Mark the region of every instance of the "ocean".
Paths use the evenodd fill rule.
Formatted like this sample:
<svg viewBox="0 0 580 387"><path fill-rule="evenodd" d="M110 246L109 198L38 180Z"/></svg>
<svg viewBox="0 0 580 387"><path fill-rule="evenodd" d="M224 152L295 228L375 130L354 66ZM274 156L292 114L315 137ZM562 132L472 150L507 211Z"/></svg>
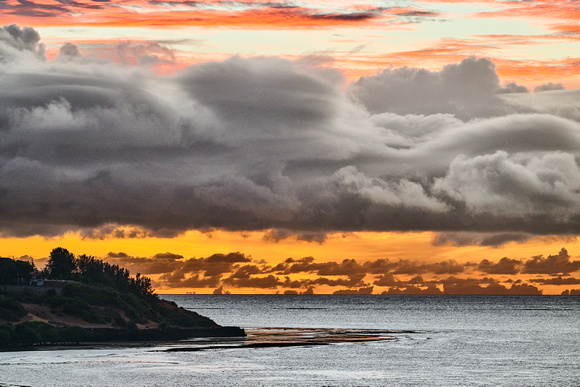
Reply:
<svg viewBox="0 0 580 387"><path fill-rule="evenodd" d="M0 386L317 386L580 386L580 296L429 296L331 295L161 295L166 299L211 318L220 324L242 326L248 333L247 338L225 339L196 339L173 343L114 345L41 349L30 351L0 352Z"/></svg>

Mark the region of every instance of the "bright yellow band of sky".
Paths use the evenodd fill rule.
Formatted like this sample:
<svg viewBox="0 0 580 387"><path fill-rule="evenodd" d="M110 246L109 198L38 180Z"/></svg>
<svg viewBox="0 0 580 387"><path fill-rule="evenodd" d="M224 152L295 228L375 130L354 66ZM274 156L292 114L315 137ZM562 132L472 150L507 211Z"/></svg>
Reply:
<svg viewBox="0 0 580 387"><path fill-rule="evenodd" d="M206 233L190 231L173 238L118 238L106 237L102 239L83 238L77 234L70 233L56 238L31 237L27 238L2 238L2 256L18 258L25 256L33 257L41 268L53 247L64 247L76 255L85 254L105 259L110 252L123 253L135 257L150 257L160 253L180 254L184 259L207 257L217 253L241 252L256 262L273 266L289 258L313 257L316 262L340 262L346 259L354 259L359 263L387 258L392 261L406 260L424 263L433 263L452 260L460 264L485 260L496 262L503 258L526 260L534 256L556 254L563 246L567 249L570 256L576 256L580 250L580 242L574 237L535 237L523 243L510 242L499 247L485 246L455 246L449 243L442 245L433 244L437 233L427 232L415 233L365 232L330 234L323 243L299 240L294 236L276 241L264 241L265 232L231 232L216 230ZM188 292L211 293L214 288L157 288L158 293L183 293ZM285 290L281 289L229 288L232 293L271 293ZM545 286L537 286L547 294L560 294L563 290L575 288L573 286ZM318 286L315 292L328 293L343 287ZM534 275L515 275L526 280L542 276ZM495 276L500 280L506 280L511 276ZM306 273L304 277L317 278L314 274Z"/></svg>

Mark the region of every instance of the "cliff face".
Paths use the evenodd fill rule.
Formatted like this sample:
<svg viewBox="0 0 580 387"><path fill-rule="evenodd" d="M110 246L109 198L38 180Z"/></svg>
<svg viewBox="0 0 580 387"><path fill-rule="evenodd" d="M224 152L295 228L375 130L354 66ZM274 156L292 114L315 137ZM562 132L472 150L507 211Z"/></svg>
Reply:
<svg viewBox="0 0 580 387"><path fill-rule="evenodd" d="M72 281L62 281L56 286L31 287L21 286L5 286L0 288L0 348L8 348L44 344L64 344L97 341L167 340L180 339L196 336L243 336L245 331L234 327L222 327L208 318L182 308L173 303L160 299L154 294L137 294L119 291L114 288L80 283Z"/></svg>

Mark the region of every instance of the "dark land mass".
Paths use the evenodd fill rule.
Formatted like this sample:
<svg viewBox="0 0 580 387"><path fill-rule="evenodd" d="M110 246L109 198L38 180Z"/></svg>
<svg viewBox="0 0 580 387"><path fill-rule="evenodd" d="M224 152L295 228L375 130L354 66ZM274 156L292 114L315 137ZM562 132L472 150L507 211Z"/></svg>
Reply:
<svg viewBox="0 0 580 387"><path fill-rule="evenodd" d="M64 249L54 249L46 269L39 273L30 262L0 259L0 350L21 349L49 345L76 345L84 343L138 341L177 340L195 337L212 337L245 336L244 330L237 327L222 327L210 319L195 312L186 310L169 301L162 300L154 293L148 278L138 275L132 278L127 270L87 256L74 257Z"/></svg>

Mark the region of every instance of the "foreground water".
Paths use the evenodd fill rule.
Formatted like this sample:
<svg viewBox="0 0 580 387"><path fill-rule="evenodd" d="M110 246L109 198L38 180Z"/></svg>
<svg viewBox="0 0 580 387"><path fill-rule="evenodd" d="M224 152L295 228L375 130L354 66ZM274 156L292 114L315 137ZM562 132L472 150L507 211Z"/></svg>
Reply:
<svg viewBox="0 0 580 387"><path fill-rule="evenodd" d="M312 386L453 385L547 385L569 386L578 385L580 378L580 297L537 296L356 296L176 295L163 295L167 299L211 318L223 325L243 326L250 335L244 339L196 340L135 346L113 346L0 353L0 385L61 386L183 386L198 385L235 386L281 386L304 385Z"/></svg>

